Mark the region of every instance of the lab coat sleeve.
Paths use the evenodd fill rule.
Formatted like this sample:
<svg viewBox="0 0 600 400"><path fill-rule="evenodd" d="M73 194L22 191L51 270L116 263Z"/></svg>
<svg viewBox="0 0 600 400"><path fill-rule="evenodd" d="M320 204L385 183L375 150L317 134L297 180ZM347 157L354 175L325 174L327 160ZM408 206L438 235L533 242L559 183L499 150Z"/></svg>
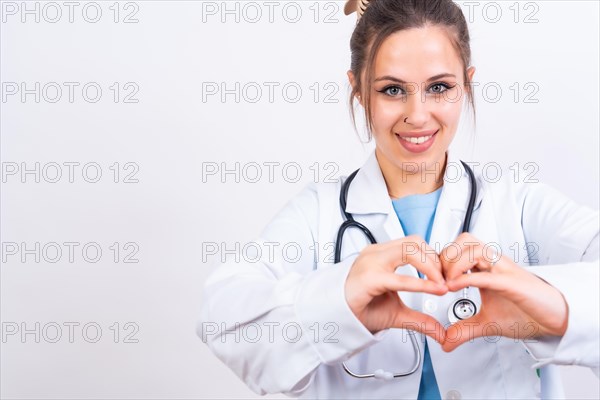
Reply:
<svg viewBox="0 0 600 400"><path fill-rule="evenodd" d="M568 326L565 334L561 337L542 337L522 342L536 361L535 367L541 367L548 364L574 365L587 366L599 377L600 351L600 294L599 239L599 216L598 211L576 203L557 190L545 184L539 183L527 185L522 212L522 225L529 250L533 250L529 256L533 265L527 269L555 287L562 293L568 305Z"/></svg>
<svg viewBox="0 0 600 400"><path fill-rule="evenodd" d="M297 396L307 389L313 380L316 369L322 364L334 364L344 360L368 346L381 340L386 331L373 334L356 318L346 302L344 289L346 277L356 257L349 257L339 263L316 269L315 257L325 257L314 250L323 246L318 244L319 199L316 184L309 184L276 215L249 249L262 249L250 253L246 251L243 257L233 257L220 264L207 280L202 295L201 317L197 329L198 334L216 356L224 363L257 394L278 393Z"/></svg>

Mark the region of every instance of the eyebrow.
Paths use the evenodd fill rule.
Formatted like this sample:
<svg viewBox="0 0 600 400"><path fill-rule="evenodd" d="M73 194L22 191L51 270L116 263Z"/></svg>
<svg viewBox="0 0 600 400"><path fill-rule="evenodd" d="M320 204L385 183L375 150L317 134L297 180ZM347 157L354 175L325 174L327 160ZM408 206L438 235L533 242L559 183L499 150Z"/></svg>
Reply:
<svg viewBox="0 0 600 400"><path fill-rule="evenodd" d="M386 80L388 80L404 84L407 83L407 82L395 77L388 75L377 78L374 82L376 82ZM452 77L456 78L457 77L453 74L447 73L442 73L431 77L426 81L428 82L447 77Z"/></svg>

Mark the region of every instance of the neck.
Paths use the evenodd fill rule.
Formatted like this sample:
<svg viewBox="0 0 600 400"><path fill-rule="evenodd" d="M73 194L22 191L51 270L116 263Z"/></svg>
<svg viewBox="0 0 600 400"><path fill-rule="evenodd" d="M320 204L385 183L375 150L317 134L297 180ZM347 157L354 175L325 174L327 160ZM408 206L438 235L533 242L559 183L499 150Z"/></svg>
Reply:
<svg viewBox="0 0 600 400"><path fill-rule="evenodd" d="M388 192L391 198L395 199L414 194L423 194L430 193L442 187L447 158L447 152L441 158L430 165L426 164L406 163L402 166L395 165L376 149L376 157L385 180Z"/></svg>

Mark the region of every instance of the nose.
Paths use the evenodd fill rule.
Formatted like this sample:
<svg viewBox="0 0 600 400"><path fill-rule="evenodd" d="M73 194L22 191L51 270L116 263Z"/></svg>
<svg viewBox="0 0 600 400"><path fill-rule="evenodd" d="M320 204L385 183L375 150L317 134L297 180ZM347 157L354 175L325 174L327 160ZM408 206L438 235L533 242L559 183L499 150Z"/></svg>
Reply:
<svg viewBox="0 0 600 400"><path fill-rule="evenodd" d="M427 122L430 114L427 103L422 95L420 90L417 90L407 95L406 100L403 104L402 122L406 121L406 123L417 127L424 126Z"/></svg>

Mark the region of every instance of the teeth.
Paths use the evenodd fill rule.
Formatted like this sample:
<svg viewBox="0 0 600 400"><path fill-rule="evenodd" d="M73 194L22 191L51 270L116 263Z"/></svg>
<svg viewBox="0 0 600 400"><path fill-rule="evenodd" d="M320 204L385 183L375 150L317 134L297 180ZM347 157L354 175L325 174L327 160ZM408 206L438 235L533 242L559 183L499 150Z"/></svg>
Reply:
<svg viewBox="0 0 600 400"><path fill-rule="evenodd" d="M433 135L429 135L431 136L417 137L402 137L400 138L404 140L415 144L421 144L425 142L430 139Z"/></svg>

